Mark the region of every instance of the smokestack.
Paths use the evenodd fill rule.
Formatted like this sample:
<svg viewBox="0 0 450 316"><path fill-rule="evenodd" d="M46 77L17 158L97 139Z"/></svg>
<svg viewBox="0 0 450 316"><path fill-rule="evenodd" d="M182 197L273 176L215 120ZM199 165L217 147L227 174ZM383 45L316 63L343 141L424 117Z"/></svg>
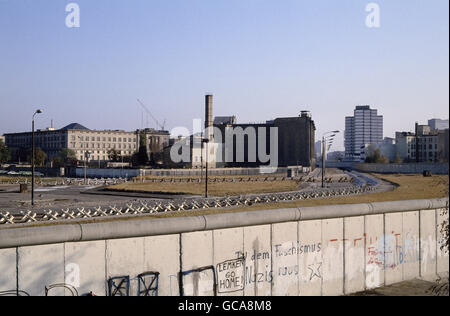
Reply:
<svg viewBox="0 0 450 316"><path fill-rule="evenodd" d="M207 94L205 97L205 129L206 129L213 126L213 95L211 94ZM212 138L212 128L211 130L208 134L207 137L210 141Z"/></svg>

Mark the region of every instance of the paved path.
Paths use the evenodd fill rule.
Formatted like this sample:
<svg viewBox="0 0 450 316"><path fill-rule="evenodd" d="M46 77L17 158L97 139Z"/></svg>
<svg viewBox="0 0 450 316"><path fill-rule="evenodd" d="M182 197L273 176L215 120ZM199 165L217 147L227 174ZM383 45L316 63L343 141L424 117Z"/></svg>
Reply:
<svg viewBox="0 0 450 316"><path fill-rule="evenodd" d="M82 194L94 188L93 186L65 186L63 187L37 187L35 191L35 205L34 210L47 209L58 209L68 207L92 207L116 205L136 201L137 199L129 196L125 196L115 195L116 196L97 194L99 195ZM0 211L8 211L14 213L31 209L31 193L18 193L19 189L19 185L0 185ZM139 200L155 200L155 197L139 197Z"/></svg>

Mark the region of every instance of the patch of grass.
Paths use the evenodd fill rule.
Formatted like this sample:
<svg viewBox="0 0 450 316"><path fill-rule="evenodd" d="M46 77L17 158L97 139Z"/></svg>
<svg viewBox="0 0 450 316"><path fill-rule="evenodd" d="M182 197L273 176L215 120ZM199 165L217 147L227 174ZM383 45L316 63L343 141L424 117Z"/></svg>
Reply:
<svg viewBox="0 0 450 316"><path fill-rule="evenodd" d="M395 174L391 175L371 174L378 178L392 183L398 185L393 191L350 196L328 198L324 199L304 200L289 202L259 205L253 205L245 209L270 209L279 207L288 208L328 205L357 204L380 202L408 200L425 199L444 198L449 196L449 179L448 175L435 175L431 177L424 177L421 175L411 175Z"/></svg>

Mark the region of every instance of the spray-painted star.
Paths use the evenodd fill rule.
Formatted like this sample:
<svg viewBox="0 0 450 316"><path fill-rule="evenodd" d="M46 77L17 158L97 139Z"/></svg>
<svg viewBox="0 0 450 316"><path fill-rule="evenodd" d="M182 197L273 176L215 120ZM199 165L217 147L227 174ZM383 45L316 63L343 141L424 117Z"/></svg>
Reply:
<svg viewBox="0 0 450 316"><path fill-rule="evenodd" d="M322 266L322 262L317 262L317 261L316 257L313 264L308 265L308 268L311 272L310 277L310 281L315 277L319 278L320 279L322 278L320 270Z"/></svg>

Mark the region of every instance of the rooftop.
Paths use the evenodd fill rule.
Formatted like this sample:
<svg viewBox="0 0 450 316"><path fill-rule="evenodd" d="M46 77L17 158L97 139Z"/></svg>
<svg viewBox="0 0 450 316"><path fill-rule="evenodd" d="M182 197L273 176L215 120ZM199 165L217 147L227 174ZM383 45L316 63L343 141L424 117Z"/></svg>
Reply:
<svg viewBox="0 0 450 316"><path fill-rule="evenodd" d="M70 124L60 129L63 130L89 130L89 129L78 123L74 123Z"/></svg>

